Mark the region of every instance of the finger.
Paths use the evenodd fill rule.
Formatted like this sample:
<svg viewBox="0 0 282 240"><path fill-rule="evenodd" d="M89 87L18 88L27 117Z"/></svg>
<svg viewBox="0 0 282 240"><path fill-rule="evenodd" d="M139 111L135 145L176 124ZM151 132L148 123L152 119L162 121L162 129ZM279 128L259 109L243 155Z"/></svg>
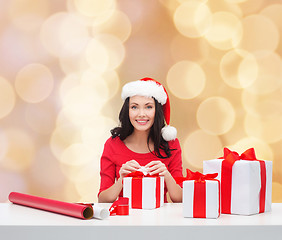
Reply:
<svg viewBox="0 0 282 240"><path fill-rule="evenodd" d="M160 161L152 161L146 165L144 166L147 168L152 167L150 166L156 165L162 162Z"/></svg>
<svg viewBox="0 0 282 240"><path fill-rule="evenodd" d="M150 174L151 172L156 170L160 168L162 166L158 165L154 165L152 166L147 169Z"/></svg>
<svg viewBox="0 0 282 240"><path fill-rule="evenodd" d="M140 168L136 168L135 166L128 165L124 165L123 168L123 170L126 170L131 172L134 171L138 170Z"/></svg>
<svg viewBox="0 0 282 240"><path fill-rule="evenodd" d="M139 168L141 167L139 163L135 160L131 160L127 162L129 164L134 167Z"/></svg>
<svg viewBox="0 0 282 240"><path fill-rule="evenodd" d="M161 169L157 169L149 173L151 175L159 174L160 175L165 175L165 170Z"/></svg>

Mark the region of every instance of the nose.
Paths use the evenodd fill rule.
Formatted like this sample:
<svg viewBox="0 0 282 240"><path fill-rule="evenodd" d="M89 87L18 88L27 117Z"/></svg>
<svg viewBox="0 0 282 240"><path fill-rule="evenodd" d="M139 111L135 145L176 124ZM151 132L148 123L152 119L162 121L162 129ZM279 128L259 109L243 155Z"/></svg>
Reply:
<svg viewBox="0 0 282 240"><path fill-rule="evenodd" d="M139 117L145 116L145 112L143 108L140 108L139 113Z"/></svg>

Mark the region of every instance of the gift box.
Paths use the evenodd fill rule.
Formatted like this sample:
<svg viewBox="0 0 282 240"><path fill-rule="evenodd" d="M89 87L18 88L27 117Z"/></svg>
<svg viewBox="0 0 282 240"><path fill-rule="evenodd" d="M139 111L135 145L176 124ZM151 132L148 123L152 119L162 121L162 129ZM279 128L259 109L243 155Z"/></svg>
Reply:
<svg viewBox="0 0 282 240"><path fill-rule="evenodd" d="M163 206L164 202L164 176L155 176L145 175L141 172L136 171L138 172L134 172L123 178L123 197L129 198L129 208L146 209L154 209Z"/></svg>
<svg viewBox="0 0 282 240"><path fill-rule="evenodd" d="M183 179L183 216L193 218L218 218L220 215L220 182L214 178L218 175L216 174L209 174L205 175L198 172L193 172L187 169L187 177ZM179 179L175 182L179 183Z"/></svg>
<svg viewBox="0 0 282 240"><path fill-rule="evenodd" d="M217 179L221 181L221 212L227 214L231 214L250 215L264 212L271 211L272 181L272 161L256 160L255 152L252 147L240 155L225 148L224 151L224 157L218 159L203 161L203 171L205 174L213 172L219 173Z"/></svg>

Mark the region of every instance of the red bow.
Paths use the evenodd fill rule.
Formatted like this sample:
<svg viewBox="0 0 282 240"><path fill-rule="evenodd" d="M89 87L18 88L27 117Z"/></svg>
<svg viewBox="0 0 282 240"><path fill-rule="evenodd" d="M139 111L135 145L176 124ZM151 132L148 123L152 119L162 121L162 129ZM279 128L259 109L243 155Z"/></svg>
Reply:
<svg viewBox="0 0 282 240"><path fill-rule="evenodd" d="M230 214L231 212L231 197L232 175L232 168L235 162L239 160L256 161L260 161L261 180L260 203L260 213L265 211L265 204L266 182L266 171L265 162L261 160L257 160L254 148L251 148L247 150L240 155L237 152L229 150L228 148L224 148L224 156L220 158L225 160L222 161L221 177L222 207L222 213L226 213Z"/></svg>
<svg viewBox="0 0 282 240"><path fill-rule="evenodd" d="M124 197L120 197L119 199L114 202L113 203L109 209L110 213L110 216L119 215L129 215L129 198Z"/></svg>
<svg viewBox="0 0 282 240"><path fill-rule="evenodd" d="M139 178L148 177L159 177L159 174L149 175L151 174L144 175L144 173L140 171L136 171L132 172L126 175L125 177L141 177Z"/></svg>
<svg viewBox="0 0 282 240"><path fill-rule="evenodd" d="M228 148L224 148L224 156L220 158L223 159L224 159L233 165L235 161L240 160L257 160L255 153L254 147L247 150L240 155L237 152L229 150Z"/></svg>
<svg viewBox="0 0 282 240"><path fill-rule="evenodd" d="M199 172L198 171L194 172L188 169L186 169L186 177L176 177L175 179L176 183L180 185L182 188L182 185L183 181L190 180L194 180L198 182L204 182L206 180L212 180L218 176L218 173L208 174L203 174Z"/></svg>

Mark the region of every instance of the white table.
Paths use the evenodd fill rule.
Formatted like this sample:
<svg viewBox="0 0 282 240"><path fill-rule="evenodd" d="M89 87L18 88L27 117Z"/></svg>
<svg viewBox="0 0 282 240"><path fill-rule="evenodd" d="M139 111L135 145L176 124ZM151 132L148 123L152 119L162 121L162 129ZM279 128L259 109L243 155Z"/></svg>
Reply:
<svg viewBox="0 0 282 240"><path fill-rule="evenodd" d="M155 239L167 239L171 240L176 239L226 239L230 240L255 239L260 239L271 240L282 239L282 203L276 203L272 204L272 212L264 213L250 216L230 215L223 214L217 219L195 219L182 217L182 204L167 203L164 207L152 210L148 210L130 209L130 216L112 216L103 220L94 219L84 220L22 206L9 203L0 203L0 240L13 239L30 240L37 239L42 240L65 239L69 240L76 239L122 239L127 240L144 239L148 240ZM110 204L99 204L100 206L109 208Z"/></svg>

